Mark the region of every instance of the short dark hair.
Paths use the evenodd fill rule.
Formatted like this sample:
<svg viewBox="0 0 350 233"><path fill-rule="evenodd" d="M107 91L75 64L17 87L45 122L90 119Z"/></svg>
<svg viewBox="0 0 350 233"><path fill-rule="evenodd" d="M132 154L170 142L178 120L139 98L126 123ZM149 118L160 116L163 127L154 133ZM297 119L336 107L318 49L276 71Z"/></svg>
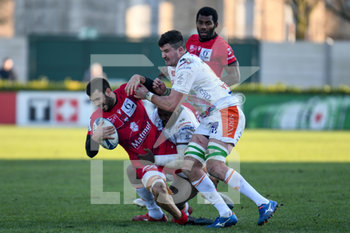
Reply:
<svg viewBox="0 0 350 233"><path fill-rule="evenodd" d="M91 94L91 93L95 92L97 89L100 93L101 92L104 94L107 88L111 88L109 82L104 78L92 78L94 79L90 80L86 87L86 93L90 98Z"/></svg>
<svg viewBox="0 0 350 233"><path fill-rule="evenodd" d="M162 34L158 42L159 47L163 47L165 44L169 43L172 47L176 49L180 47L184 47L184 40L182 35L181 32L180 32L176 30L172 30L167 32L163 34Z"/></svg>
<svg viewBox="0 0 350 233"><path fill-rule="evenodd" d="M218 15L216 10L210 7L204 7L200 9L197 14L196 18L196 22L198 21L199 15L206 16L212 16L214 24L216 24L218 20Z"/></svg>

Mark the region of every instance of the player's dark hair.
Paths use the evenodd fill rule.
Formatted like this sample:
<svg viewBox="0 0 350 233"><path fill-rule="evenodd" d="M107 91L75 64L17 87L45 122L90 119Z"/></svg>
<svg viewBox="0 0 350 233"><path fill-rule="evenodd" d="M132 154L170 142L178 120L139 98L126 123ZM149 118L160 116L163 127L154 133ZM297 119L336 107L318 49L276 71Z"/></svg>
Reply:
<svg viewBox="0 0 350 233"><path fill-rule="evenodd" d="M206 16L212 16L214 24L216 24L218 20L218 15L216 10L210 7L204 7L200 9L197 14L196 18L196 22L198 21L199 15Z"/></svg>
<svg viewBox="0 0 350 233"><path fill-rule="evenodd" d="M184 40L182 35L181 32L180 32L176 30L172 30L167 32L163 34L162 34L158 42L159 47L163 47L165 44L169 43L172 47L176 49L180 47L184 47Z"/></svg>
<svg viewBox="0 0 350 233"><path fill-rule="evenodd" d="M92 78L94 79L90 80L86 87L86 94L89 96L91 96L91 93L95 92L97 89L100 92L105 93L105 92L107 88L111 88L109 82L104 78Z"/></svg>

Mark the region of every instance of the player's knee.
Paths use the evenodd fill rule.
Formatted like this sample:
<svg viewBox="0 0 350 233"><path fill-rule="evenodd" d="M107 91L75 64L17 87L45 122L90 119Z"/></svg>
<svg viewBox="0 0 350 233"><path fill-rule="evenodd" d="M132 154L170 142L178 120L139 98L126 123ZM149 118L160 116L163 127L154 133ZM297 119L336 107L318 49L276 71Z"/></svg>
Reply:
<svg viewBox="0 0 350 233"><path fill-rule="evenodd" d="M191 157L186 157L183 164L182 170L187 177L191 176L191 174L195 173L201 170L203 166L203 165L200 161L195 159Z"/></svg>
<svg viewBox="0 0 350 233"><path fill-rule="evenodd" d="M220 179L218 180L223 180L225 175L225 171L227 170L227 167L223 161L213 159L209 159L207 162L206 167L209 174L214 177Z"/></svg>

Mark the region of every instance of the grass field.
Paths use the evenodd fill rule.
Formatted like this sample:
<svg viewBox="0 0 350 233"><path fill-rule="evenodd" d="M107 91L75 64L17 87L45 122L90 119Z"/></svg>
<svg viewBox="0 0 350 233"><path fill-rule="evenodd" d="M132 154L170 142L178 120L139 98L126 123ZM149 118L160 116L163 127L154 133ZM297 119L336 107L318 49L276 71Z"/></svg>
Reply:
<svg viewBox="0 0 350 233"><path fill-rule="evenodd" d="M85 129L49 129L0 127L0 232L215 232L199 226L179 226L172 223L137 223L130 221L134 215L146 213L135 206L126 204L112 205L95 205L90 203L90 162L84 154ZM241 174L264 195L279 202L280 207L269 223L261 227L256 225L258 215L256 206L242 195L240 203L235 205L235 211L239 219L238 224L232 228L219 230L226 232L350 232L350 205L350 155L349 150L350 132L309 132L253 131L247 130L238 146L237 151L233 156L239 156ZM123 160L105 160L103 174L103 191L108 192L120 192L123 198ZM194 199L191 203L194 209L193 216L216 218L217 212L211 205L199 205ZM115 151L101 151L97 159L126 159L125 152L119 149Z"/></svg>

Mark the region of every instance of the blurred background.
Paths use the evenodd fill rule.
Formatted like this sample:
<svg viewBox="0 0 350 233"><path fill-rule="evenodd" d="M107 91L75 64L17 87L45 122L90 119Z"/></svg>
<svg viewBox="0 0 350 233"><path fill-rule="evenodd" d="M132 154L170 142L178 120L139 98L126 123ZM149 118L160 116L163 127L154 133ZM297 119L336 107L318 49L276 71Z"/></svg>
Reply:
<svg viewBox="0 0 350 233"><path fill-rule="evenodd" d="M243 106L247 119L247 128L302 129L326 130L333 129L350 129L350 0L194 0L190 1L154 0L0 0L0 59L5 62L6 58L12 59L14 75L12 79L0 79L0 103L4 110L0 114L0 124L59 126L87 126L91 109L88 100L83 91L87 80L96 72L105 76L116 86L126 81L136 72L154 78L159 72L158 66L164 66L157 44L158 36L170 29L178 29L187 38L196 32L195 15L202 6L214 7L219 13L219 27L216 31L230 43L240 63L245 82L234 90L247 96ZM129 58L134 64L118 64L99 61L96 57L102 55L133 55ZM245 67L258 67L257 72L245 74ZM89 68L97 61L101 62L101 67Z"/></svg>

